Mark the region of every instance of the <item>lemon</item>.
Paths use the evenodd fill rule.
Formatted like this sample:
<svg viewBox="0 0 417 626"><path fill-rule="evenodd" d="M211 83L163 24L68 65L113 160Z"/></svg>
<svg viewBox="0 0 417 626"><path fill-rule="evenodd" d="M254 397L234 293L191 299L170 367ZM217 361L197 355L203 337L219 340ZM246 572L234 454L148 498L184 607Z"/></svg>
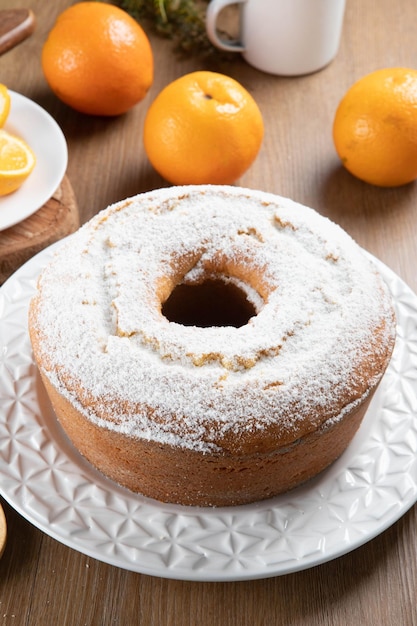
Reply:
<svg viewBox="0 0 417 626"><path fill-rule="evenodd" d="M0 129L0 196L11 193L19 188L28 177L34 167L36 162L36 158L31 148L27 145L25 141L11 134L4 129Z"/></svg>
<svg viewBox="0 0 417 626"><path fill-rule="evenodd" d="M2 127L6 121L10 111L10 101L11 101L9 92L6 86L0 83L0 127Z"/></svg>

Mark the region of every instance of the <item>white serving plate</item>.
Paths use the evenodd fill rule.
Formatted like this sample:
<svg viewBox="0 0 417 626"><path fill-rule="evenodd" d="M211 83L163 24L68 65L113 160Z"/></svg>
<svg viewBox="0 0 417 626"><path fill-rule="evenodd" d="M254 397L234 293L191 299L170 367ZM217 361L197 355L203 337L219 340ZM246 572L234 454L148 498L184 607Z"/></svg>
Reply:
<svg viewBox="0 0 417 626"><path fill-rule="evenodd" d="M299 571L336 558L366 543L398 520L417 501L417 298L405 283L382 263L374 259L392 292L398 317L397 342L392 360L360 429L348 449L330 468L304 486L274 499L245 506L211 509L164 504L127 491L104 477L82 458L63 432L52 410L34 364L27 328L28 303L35 289L36 278L58 244L54 244L28 262L0 288L0 493L17 511L38 528L65 545L104 562L129 570L162 577L186 580L224 581L263 578Z"/></svg>

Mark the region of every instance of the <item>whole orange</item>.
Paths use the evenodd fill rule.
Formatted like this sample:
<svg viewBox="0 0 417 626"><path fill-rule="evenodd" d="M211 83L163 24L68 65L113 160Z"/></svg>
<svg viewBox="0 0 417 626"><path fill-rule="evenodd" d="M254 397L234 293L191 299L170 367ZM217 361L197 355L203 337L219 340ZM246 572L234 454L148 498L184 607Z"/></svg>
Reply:
<svg viewBox="0 0 417 626"><path fill-rule="evenodd" d="M397 186L411 182L417 178L417 70L399 67L378 70L367 75L356 82L347 92L338 106L333 123L333 137L336 150L346 169L361 180L374 185L386 187Z"/></svg>
<svg viewBox="0 0 417 626"><path fill-rule="evenodd" d="M139 24L123 10L111 5L99 2L80 2L68 8L59 15L44 44L42 52L42 66L45 77L50 87L61 100L73 108L83 113L95 115L114 116L125 112L144 98L153 81L153 56L149 39Z"/></svg>
<svg viewBox="0 0 417 626"><path fill-rule="evenodd" d="M163 89L149 107L144 125L144 146L150 162L163 178L176 185L197 184L230 184L242 175L254 161L260 149L263 137L263 121L261 113L254 99L242 85L232 78L222 74L206 71L197 71L178 78Z"/></svg>

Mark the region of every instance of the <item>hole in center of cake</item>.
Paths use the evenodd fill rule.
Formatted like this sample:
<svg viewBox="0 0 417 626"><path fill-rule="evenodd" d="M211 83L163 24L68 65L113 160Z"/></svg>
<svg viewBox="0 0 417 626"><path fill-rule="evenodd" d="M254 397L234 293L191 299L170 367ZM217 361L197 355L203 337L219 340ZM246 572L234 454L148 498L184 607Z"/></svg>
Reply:
<svg viewBox="0 0 417 626"><path fill-rule="evenodd" d="M162 313L168 320L185 326L208 327L216 327L227 326L240 327L245 325L257 312L244 291L233 283L218 279L208 279L201 283L195 284L178 284L162 307Z"/></svg>

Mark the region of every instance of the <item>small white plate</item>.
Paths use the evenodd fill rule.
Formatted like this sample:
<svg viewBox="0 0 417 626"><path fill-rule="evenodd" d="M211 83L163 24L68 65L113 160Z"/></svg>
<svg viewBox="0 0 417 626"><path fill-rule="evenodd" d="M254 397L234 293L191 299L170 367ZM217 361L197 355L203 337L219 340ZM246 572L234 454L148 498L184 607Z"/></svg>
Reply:
<svg viewBox="0 0 417 626"><path fill-rule="evenodd" d="M224 581L262 578L286 574L318 565L342 555L366 543L399 519L417 501L417 297L401 279L380 262L375 261L392 292L398 318L397 339L392 360L358 432L345 453L327 470L305 485L279 497L245 506L212 509L164 504L127 491L97 472L78 452L65 435L54 414L34 363L27 328L28 304L35 291L37 276L59 244L54 244L19 269L0 289L0 494L31 523L65 545L104 562L129 570L162 577L187 580Z"/></svg>
<svg viewBox="0 0 417 626"><path fill-rule="evenodd" d="M18 190L6 196L0 196L0 231L10 227L30 216L45 204L52 196L63 179L67 167L68 157L67 143L62 131L54 119L41 107L31 100L10 90L11 100L11 109L7 120L4 126L5 130L23 139L32 149L36 157L36 166L28 178Z"/></svg>

